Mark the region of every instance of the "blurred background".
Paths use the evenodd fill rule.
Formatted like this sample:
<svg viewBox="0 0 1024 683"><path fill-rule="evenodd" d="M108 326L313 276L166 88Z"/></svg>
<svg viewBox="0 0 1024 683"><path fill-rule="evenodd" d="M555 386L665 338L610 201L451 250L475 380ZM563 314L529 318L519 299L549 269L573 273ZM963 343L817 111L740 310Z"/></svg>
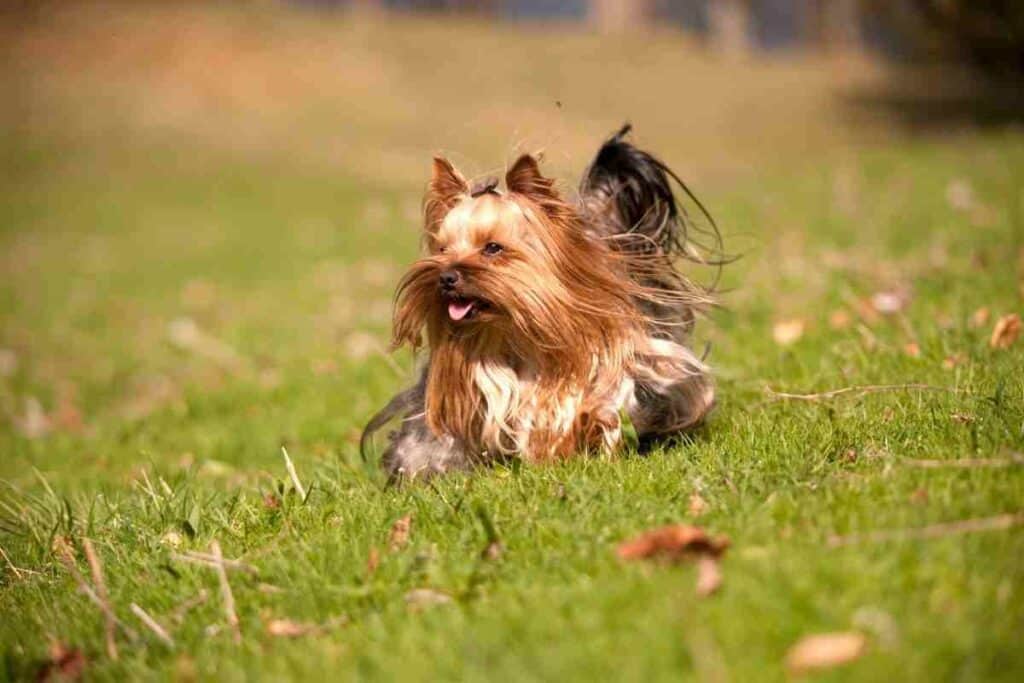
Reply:
<svg viewBox="0 0 1024 683"><path fill-rule="evenodd" d="M100 466L110 465L104 439L162 457L241 461L257 451L276 459L275 440L291 436L329 445L353 436L366 416L408 375L409 359L385 357L392 285L416 253L420 195L433 153L445 153L469 175L497 172L520 151L544 152L545 168L571 187L602 139L628 119L641 144L656 151L709 202L733 250L754 255L729 275L740 294L731 303L751 321L759 314L743 301L768 298L778 310L760 312L764 318L806 306L793 292L813 292L814 277L794 266L786 282L775 267L798 252L808 265L821 264L821 251L799 249L824 226L836 245L873 244L862 209L876 167L861 164L864 156L896 145L912 157L917 144L937 140L957 151L931 194L914 200L975 210L979 226L987 220L968 183L956 184L958 170L989 158L996 187L1016 182L997 150L1019 146L1024 62L1024 2L997 0L302 0L246 2L98 2L14 0L0 8L0 399L6 445L22 458L8 459L0 472L13 477L72 450ZM909 170L869 192L894 215L915 189ZM928 227L889 245L932 242ZM65 451L37 446L44 437L71 438ZM800 194L786 188L793 177L820 184Z"/></svg>

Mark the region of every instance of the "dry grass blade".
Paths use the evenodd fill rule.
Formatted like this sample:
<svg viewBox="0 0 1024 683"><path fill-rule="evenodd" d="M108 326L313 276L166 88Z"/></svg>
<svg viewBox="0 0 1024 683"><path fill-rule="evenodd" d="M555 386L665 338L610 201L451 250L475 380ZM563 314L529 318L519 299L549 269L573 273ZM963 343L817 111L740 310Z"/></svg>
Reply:
<svg viewBox="0 0 1024 683"><path fill-rule="evenodd" d="M977 518L936 524L915 528L880 530L861 534L853 534L842 536L834 535L828 539L828 545L833 548L867 542L882 542L904 540L925 540L969 533L1004 530L1024 524L1024 511L984 518Z"/></svg>
<svg viewBox="0 0 1024 683"><path fill-rule="evenodd" d="M196 596L184 601L176 607L171 618L175 623L180 625L184 620L185 615L194 608L205 603L210 595L206 589L201 589Z"/></svg>
<svg viewBox="0 0 1024 683"><path fill-rule="evenodd" d="M225 615L232 630L234 642L239 645L242 639L240 625L235 606L235 602L228 578L223 559L221 548L217 540L212 540L211 545L211 552L216 561L215 565L219 579Z"/></svg>
<svg viewBox="0 0 1024 683"><path fill-rule="evenodd" d="M98 597L106 604L105 617L105 638L107 653L112 660L118 660L118 654L115 637L116 633L116 618L111 607L108 593L103 574L102 565L90 539L86 538L82 540L84 550Z"/></svg>
<svg viewBox="0 0 1024 683"><path fill-rule="evenodd" d="M284 458L286 469L291 479L293 484L301 499L305 502L306 496L306 491L300 481L292 461L285 447L282 445L281 450Z"/></svg>
<svg viewBox="0 0 1024 683"><path fill-rule="evenodd" d="M857 395L876 393L906 391L931 391L957 393L964 393L960 389L917 383L909 383L905 384L849 386L823 392L802 394L782 392L766 387L765 391L769 398L784 400L818 401L830 399L850 394Z"/></svg>
<svg viewBox="0 0 1024 683"><path fill-rule="evenodd" d="M71 550L66 541L60 539L55 545L55 553L84 594L99 608L106 618L111 620L133 641L137 639L137 634L131 629L118 620L109 604L100 598L78 570Z"/></svg>
<svg viewBox="0 0 1024 683"><path fill-rule="evenodd" d="M939 459L922 459L906 458L901 461L909 466L927 469L958 468L968 469L992 467L996 468L1017 466L1024 465L1024 455L1014 454L1005 458L977 458Z"/></svg>
<svg viewBox="0 0 1024 683"><path fill-rule="evenodd" d="M253 566L235 559L221 558L219 561L214 555L195 551L188 551L184 554L174 553L170 554L171 559L182 562L202 565L211 567L215 567L220 563L226 570L239 571L253 575L258 574L258 570Z"/></svg>
<svg viewBox="0 0 1024 683"><path fill-rule="evenodd" d="M163 643L170 647L174 647L174 641L163 627L141 607L134 602L129 605L131 610Z"/></svg>

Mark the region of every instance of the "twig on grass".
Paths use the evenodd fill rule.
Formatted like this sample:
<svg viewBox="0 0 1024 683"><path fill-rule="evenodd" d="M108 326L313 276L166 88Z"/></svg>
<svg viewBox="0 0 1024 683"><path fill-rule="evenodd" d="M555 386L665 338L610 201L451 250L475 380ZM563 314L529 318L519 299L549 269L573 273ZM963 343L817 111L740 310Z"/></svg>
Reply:
<svg viewBox="0 0 1024 683"><path fill-rule="evenodd" d="M116 618L110 605L109 595L103 575L102 565L90 539L82 538L82 544L89 565L94 587L98 596L107 607L104 611L105 615L105 637L107 653L111 660L118 660L118 653L115 639L116 633Z"/></svg>
<svg viewBox="0 0 1024 683"><path fill-rule="evenodd" d="M163 642L170 647L174 648L174 641L163 627L158 623L141 607L137 604L133 602L130 606L131 611Z"/></svg>
<svg viewBox="0 0 1024 683"><path fill-rule="evenodd" d="M241 644L241 633L239 621L235 607L235 601L232 593L224 563L220 545L216 539L211 542L211 552L216 561L215 567L218 574L221 590L225 614L228 622L233 632L233 637L236 644Z"/></svg>
<svg viewBox="0 0 1024 683"><path fill-rule="evenodd" d="M306 492L298 477L297 473L293 464L285 447L283 445L281 449L285 462L286 468L296 490L299 494L302 500L305 501L306 497Z"/></svg>
<svg viewBox="0 0 1024 683"><path fill-rule="evenodd" d="M765 387L765 393L771 398L782 400L798 400L815 402L834 398L848 394L862 395L876 393L915 390L924 391L935 391L955 393L964 393L964 390L948 387L917 383L907 383L905 384L883 385L871 385L849 386L823 392L802 394L783 392L777 391L769 387Z"/></svg>
<svg viewBox="0 0 1024 683"><path fill-rule="evenodd" d="M179 625L183 622L185 615L192 609L200 605L205 603L209 596L208 592L205 588L200 590L198 594L194 597L184 601L176 607L171 617L172 621Z"/></svg>
<svg viewBox="0 0 1024 683"><path fill-rule="evenodd" d="M217 559L214 555L195 551L187 551L183 554L175 553L170 554L171 559L182 562L202 565L212 567L216 567L219 561L223 565L225 569L244 572L250 574L257 574L258 570L253 566L238 560L225 558Z"/></svg>
<svg viewBox="0 0 1024 683"><path fill-rule="evenodd" d="M861 534L833 535L828 539L828 544L831 548L866 542L883 542L899 540L925 540L969 533L1004 530L1024 523L1024 512L998 515L993 517L968 519L945 523L941 523L915 528L878 530Z"/></svg>
<svg viewBox="0 0 1024 683"><path fill-rule="evenodd" d="M101 599L85 579L83 575L79 572L70 549L65 542L60 542L55 550L58 558L78 585L80 589L100 610L107 618L111 620L133 641L138 637L136 632L119 620L108 603Z"/></svg>
<svg viewBox="0 0 1024 683"><path fill-rule="evenodd" d="M992 467L996 468L1018 466L1024 465L1024 455L1013 454L1005 458L967 458L945 459L922 459L906 458L901 461L910 466L926 469L934 469L951 468L964 469Z"/></svg>
<svg viewBox="0 0 1024 683"><path fill-rule="evenodd" d="M23 579L25 574L40 574L40 572L23 568L20 568L14 565L10 558L1 545L0 548L0 553L8 566L19 580Z"/></svg>

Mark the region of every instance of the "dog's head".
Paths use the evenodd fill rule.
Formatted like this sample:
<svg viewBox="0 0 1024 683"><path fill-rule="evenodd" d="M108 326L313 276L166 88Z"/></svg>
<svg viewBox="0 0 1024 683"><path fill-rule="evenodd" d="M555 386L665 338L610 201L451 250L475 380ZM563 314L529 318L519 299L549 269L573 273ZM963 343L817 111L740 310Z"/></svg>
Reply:
<svg viewBox="0 0 1024 683"><path fill-rule="evenodd" d="M624 279L606 245L586 235L576 208L561 199L552 180L542 175L533 156L522 155L505 175L507 192L498 192L496 180L470 185L448 161L436 157L424 205L426 256L415 263L400 283L395 314L394 343L420 345L422 328L426 327L431 346L442 340L497 338L522 356L536 356L545 349L586 348L587 337L608 336L608 321L631 315L631 305L624 291Z"/></svg>

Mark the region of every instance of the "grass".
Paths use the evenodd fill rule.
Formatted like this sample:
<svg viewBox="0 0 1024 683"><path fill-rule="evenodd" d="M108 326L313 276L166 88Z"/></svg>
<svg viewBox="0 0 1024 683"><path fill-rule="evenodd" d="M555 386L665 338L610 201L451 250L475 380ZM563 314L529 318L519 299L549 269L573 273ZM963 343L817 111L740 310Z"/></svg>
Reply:
<svg viewBox="0 0 1024 683"><path fill-rule="evenodd" d="M0 544L16 568L0 562L0 679L33 677L54 638L85 651L89 678L311 679L320 676L391 679L783 679L786 650L804 634L855 629L869 635L868 654L824 679L1019 680L1024 672L1024 529L830 546L831 536L928 525L1019 512L1024 508L1024 468L920 468L914 459L1005 458L1024 449L1024 341L1002 351L987 344L995 317L1024 309L1024 135L1012 129L855 147L822 147L821 157L784 169L776 161L701 192L743 259L726 271L724 305L702 329L720 379L720 406L706 430L648 455L496 469L396 490L358 456L355 441L365 419L411 377L412 358L384 358L391 288L416 250L416 190L404 178L225 147L188 131L154 132L126 121L126 140L13 124L0 142L0 319L6 371L0 385ZM616 543L651 526L687 520L732 538L719 594L695 598L693 568L620 564ZM120 660L105 657L102 618L51 551L56 537L69 538L87 575L81 539L92 539L103 562L112 604L141 640L119 639ZM213 539L259 572L230 574L244 640L235 646L225 624L214 571L174 560L173 552L208 551ZM923 382L949 391L896 391L811 402L772 400L763 387L795 392ZM876 292L908 291L905 309L874 317L860 303ZM272 636L266 626L275 618L328 626L296 639ZM175 647L162 645L128 609L138 603L171 631ZM773 323L800 319L807 331L788 347L772 340ZM405 514L413 517L408 546L389 551L390 527ZM448 604L411 606L406 595L424 587L451 597ZM285 445L309 494L300 501L284 466L280 446ZM175 610L205 589L210 597L176 622ZM646 141L670 137L671 127L653 120ZM695 492L709 505L698 518L689 509ZM504 550L487 557L492 528ZM985 306L991 317L979 326L971 319ZM27 420L35 401L47 419Z"/></svg>

